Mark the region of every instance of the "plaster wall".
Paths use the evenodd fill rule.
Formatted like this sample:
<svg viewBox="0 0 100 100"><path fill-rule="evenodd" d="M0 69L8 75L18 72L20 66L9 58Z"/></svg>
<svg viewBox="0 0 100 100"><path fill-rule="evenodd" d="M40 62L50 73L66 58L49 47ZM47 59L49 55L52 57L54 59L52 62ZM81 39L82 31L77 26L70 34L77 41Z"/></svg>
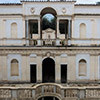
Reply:
<svg viewBox="0 0 100 100"><path fill-rule="evenodd" d="M75 6L74 13L77 14L100 14L100 6L94 6L96 5L90 6L85 6L87 5L83 6Z"/></svg>
<svg viewBox="0 0 100 100"><path fill-rule="evenodd" d="M67 66L67 80L68 82L72 82L76 81L76 80L80 82L81 81L88 80L92 81L100 79L99 78L99 73L100 75L99 68L100 70L99 65L99 60L100 60L99 56L92 56L94 55L89 56L89 54L87 54L81 53L83 54L78 54L75 56L71 55L65 56L54 56L56 57L52 59L55 61L55 68L56 68L55 72L55 76L56 82L61 82L61 66L62 64L66 64ZM43 57L32 54L30 56L22 55L22 56L19 54L10 54L7 56L0 56L0 66L1 64L0 70L1 68L0 73L0 80L3 81L17 81L26 82L30 82L30 65L32 64L36 64L37 80L37 82L42 82L42 63L43 59L47 58L48 57ZM10 76L10 65L11 67L10 63L12 59L17 59L19 62L19 76L13 77ZM78 70L79 62L81 59L85 59L87 62L87 76L78 76Z"/></svg>
<svg viewBox="0 0 100 100"><path fill-rule="evenodd" d="M22 14L22 5L0 5L0 14Z"/></svg>
<svg viewBox="0 0 100 100"><path fill-rule="evenodd" d="M74 4L73 3L65 2L60 2L62 3L56 2L43 2L42 1L43 5L41 5L41 2L32 2L34 3L30 2L32 3L28 2L30 3L24 4L24 9L23 14L26 15L33 15L30 10L33 6L35 10L34 15L40 15L41 11L45 8L47 7L51 7L51 8L55 9L55 10L57 13L57 15L63 15L62 8L66 8L66 14L68 15L72 15L74 12Z"/></svg>

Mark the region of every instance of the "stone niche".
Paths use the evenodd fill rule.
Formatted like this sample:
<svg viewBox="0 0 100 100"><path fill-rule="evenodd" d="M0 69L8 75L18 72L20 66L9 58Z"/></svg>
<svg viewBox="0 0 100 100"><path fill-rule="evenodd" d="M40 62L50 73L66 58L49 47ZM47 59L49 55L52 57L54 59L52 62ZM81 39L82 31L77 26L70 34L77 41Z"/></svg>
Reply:
<svg viewBox="0 0 100 100"><path fill-rule="evenodd" d="M55 39L55 30L54 30L50 28L47 29L42 31L42 39Z"/></svg>

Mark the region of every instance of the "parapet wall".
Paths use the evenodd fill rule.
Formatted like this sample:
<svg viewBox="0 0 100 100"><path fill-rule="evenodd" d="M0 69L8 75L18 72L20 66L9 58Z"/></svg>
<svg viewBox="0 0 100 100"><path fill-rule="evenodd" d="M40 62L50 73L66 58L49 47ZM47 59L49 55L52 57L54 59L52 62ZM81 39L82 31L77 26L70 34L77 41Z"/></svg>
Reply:
<svg viewBox="0 0 100 100"><path fill-rule="evenodd" d="M92 100L90 99L95 100L100 100L100 88L96 87L64 87L60 85L56 84L52 84L46 83L48 84L41 84L31 87L0 87L0 100L37 100L42 97L47 96L52 96L58 98L60 100Z"/></svg>

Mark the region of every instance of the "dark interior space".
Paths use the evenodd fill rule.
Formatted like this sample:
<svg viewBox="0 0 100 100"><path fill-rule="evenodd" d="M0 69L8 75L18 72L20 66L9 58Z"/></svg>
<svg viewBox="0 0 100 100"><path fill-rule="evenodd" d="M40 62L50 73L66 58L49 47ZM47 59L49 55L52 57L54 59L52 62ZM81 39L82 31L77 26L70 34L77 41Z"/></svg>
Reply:
<svg viewBox="0 0 100 100"><path fill-rule="evenodd" d="M38 99L41 100L60 100L55 97L53 97L47 96L49 97L45 97Z"/></svg>
<svg viewBox="0 0 100 100"><path fill-rule="evenodd" d="M42 18L42 25L41 23L42 27L42 30L46 30L46 29L50 28L54 30L56 30L56 18L53 14L49 13L45 14Z"/></svg>
<svg viewBox="0 0 100 100"><path fill-rule="evenodd" d="M36 65L34 64L35 65L30 65L30 77L31 83L36 83Z"/></svg>
<svg viewBox="0 0 100 100"><path fill-rule="evenodd" d="M61 83L66 83L67 81L67 66L68 65L64 64L62 65L61 66Z"/></svg>
<svg viewBox="0 0 100 100"><path fill-rule="evenodd" d="M43 60L42 67L42 75L43 83L48 82L55 82L55 64L54 60L50 58L47 58Z"/></svg>
<svg viewBox="0 0 100 100"><path fill-rule="evenodd" d="M30 31L30 38L32 38L32 34L38 34L38 20L31 20L29 21L29 25L30 29L29 27Z"/></svg>
<svg viewBox="0 0 100 100"><path fill-rule="evenodd" d="M60 20L59 23L59 30L61 34L68 34L68 20Z"/></svg>

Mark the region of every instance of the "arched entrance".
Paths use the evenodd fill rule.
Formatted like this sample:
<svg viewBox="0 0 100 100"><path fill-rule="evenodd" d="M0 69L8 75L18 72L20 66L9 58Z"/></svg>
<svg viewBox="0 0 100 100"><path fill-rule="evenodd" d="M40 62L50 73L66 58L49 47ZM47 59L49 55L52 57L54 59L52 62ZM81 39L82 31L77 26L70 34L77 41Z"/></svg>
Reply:
<svg viewBox="0 0 100 100"><path fill-rule="evenodd" d="M57 14L56 11L52 8L51 7L47 7L43 9L40 14L41 15L41 37L42 39L48 39L48 37L55 39L57 37L57 34L56 33L57 33L57 28L56 28L56 20L57 18L56 18ZM49 31L51 31L51 34L49 34ZM45 35L46 32L48 33ZM46 31L46 32L45 32ZM47 31L48 31L48 32ZM54 34L53 34L54 33Z"/></svg>
<svg viewBox="0 0 100 100"><path fill-rule="evenodd" d="M43 97L37 100L60 100L58 98L54 97L46 96L48 97Z"/></svg>
<svg viewBox="0 0 100 100"><path fill-rule="evenodd" d="M43 83L48 82L55 82L55 64L54 60L50 58L47 58L43 60L42 65L42 79Z"/></svg>

